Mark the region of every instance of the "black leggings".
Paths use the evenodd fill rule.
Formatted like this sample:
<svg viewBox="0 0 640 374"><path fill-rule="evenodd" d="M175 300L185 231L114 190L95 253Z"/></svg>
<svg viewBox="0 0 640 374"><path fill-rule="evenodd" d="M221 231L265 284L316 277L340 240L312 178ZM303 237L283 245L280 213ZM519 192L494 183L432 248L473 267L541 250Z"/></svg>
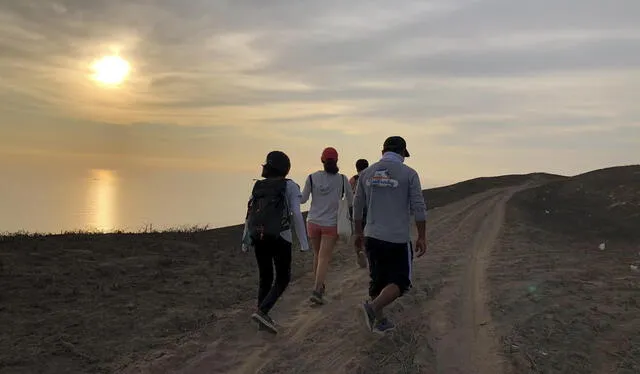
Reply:
<svg viewBox="0 0 640 374"><path fill-rule="evenodd" d="M265 240L258 241L255 246L255 254L259 271L259 279L258 306L259 310L266 314L271 310L290 282L291 274L292 244L281 237L277 239ZM275 284L274 281L274 265L275 267Z"/></svg>

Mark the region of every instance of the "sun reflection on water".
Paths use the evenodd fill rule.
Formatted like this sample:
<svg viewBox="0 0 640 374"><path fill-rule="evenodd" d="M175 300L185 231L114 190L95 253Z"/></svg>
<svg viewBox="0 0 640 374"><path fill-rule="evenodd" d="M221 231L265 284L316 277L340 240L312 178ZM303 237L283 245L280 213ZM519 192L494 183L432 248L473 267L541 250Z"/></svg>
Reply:
<svg viewBox="0 0 640 374"><path fill-rule="evenodd" d="M117 176L115 170L99 169L92 169L89 192L89 218L87 224L89 228L107 232L114 230L115 226L115 215L117 184Z"/></svg>

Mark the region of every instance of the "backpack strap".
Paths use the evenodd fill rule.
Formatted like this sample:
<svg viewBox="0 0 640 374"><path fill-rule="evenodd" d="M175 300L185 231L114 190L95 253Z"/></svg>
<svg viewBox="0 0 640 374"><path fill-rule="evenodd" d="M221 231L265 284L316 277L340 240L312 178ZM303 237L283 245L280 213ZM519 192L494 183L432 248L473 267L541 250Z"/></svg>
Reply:
<svg viewBox="0 0 640 374"><path fill-rule="evenodd" d="M312 174L309 174L308 179L309 177L310 188L312 191L313 185Z"/></svg>

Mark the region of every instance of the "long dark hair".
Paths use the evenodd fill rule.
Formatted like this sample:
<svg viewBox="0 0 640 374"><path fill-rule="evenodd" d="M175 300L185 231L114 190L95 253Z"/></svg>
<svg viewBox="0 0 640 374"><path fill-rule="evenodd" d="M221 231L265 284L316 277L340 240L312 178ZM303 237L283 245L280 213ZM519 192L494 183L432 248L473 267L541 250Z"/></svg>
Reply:
<svg viewBox="0 0 640 374"><path fill-rule="evenodd" d="M323 160L324 171L330 174L336 174L339 172L339 168L337 164L337 160L329 159L324 161Z"/></svg>

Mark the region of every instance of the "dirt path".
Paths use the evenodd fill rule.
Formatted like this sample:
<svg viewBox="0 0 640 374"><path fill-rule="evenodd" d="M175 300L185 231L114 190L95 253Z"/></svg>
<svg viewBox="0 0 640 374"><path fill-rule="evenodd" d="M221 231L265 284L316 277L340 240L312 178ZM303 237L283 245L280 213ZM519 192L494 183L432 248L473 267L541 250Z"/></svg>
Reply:
<svg viewBox="0 0 640 374"><path fill-rule="evenodd" d="M358 269L354 262L334 265L330 270L327 288L329 303L321 308L312 308L307 301L311 287L311 278L307 277L292 284L274 310L274 319L281 324L281 333L275 336L260 331L248 320L252 305L243 305L223 316L205 333L211 343L203 353L185 362L179 368L168 365L166 360L158 360L130 372L160 373L175 372L187 374L212 373L353 373L364 372L497 374L509 372L501 359L487 304L488 292L485 272L504 219L505 204L517 188L492 190L430 212L428 220L428 255L414 261L414 288L389 310L399 328L391 335L382 337L366 332L358 305L367 298L368 276L366 270ZM344 244L338 250L351 251Z"/></svg>
<svg viewBox="0 0 640 374"><path fill-rule="evenodd" d="M505 204L517 189L506 189L497 194L486 196L474 209L466 211L460 215L461 223L453 232L459 239L440 243L440 251L457 251L459 255L455 263L455 269L448 284L441 291L429 307L433 312L431 320L435 341L437 372L446 373L485 374L506 372L505 364L499 354L499 349L494 333L488 306L488 291L485 273L492 250L498 238L504 220Z"/></svg>

